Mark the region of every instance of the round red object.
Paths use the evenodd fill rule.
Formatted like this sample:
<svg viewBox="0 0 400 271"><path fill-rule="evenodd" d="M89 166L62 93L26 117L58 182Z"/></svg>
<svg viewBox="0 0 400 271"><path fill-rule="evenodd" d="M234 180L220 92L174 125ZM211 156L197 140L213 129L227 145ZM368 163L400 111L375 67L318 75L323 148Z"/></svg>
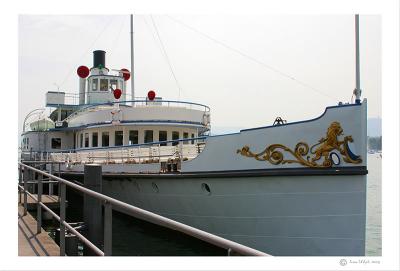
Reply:
<svg viewBox="0 0 400 271"><path fill-rule="evenodd" d="M123 69L120 70L124 72L123 73L124 81L126 81L130 79L130 73L128 69L123 68Z"/></svg>
<svg viewBox="0 0 400 271"><path fill-rule="evenodd" d="M152 90L150 90L147 95L148 99L152 101L153 100L155 99L156 95L156 93Z"/></svg>
<svg viewBox="0 0 400 271"><path fill-rule="evenodd" d="M115 99L119 99L121 97L122 93L123 92L119 89L115 89L113 92Z"/></svg>
<svg viewBox="0 0 400 271"><path fill-rule="evenodd" d="M86 78L88 76L90 72L88 67L84 66L79 66L77 69L77 73L80 78Z"/></svg>

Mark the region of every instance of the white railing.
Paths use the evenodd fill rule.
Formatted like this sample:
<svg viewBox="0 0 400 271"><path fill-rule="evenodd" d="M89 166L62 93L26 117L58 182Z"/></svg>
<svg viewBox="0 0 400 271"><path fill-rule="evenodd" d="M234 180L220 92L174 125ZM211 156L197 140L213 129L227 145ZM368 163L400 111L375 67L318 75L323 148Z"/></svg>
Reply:
<svg viewBox="0 0 400 271"><path fill-rule="evenodd" d="M76 164L96 163L103 164L110 164L131 163L129 164L156 163L167 162L173 160L177 160L184 161L194 159L204 148L204 143L192 144L180 144L175 146L161 146L160 144L149 146L143 146L115 149L105 149L84 151L84 150L72 153L50 153L42 160L46 161L62 163L62 162Z"/></svg>

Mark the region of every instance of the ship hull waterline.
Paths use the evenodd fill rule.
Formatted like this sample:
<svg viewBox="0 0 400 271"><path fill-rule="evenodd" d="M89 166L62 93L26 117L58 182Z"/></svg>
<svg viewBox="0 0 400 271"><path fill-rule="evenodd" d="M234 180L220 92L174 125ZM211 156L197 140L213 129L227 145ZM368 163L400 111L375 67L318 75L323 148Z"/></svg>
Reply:
<svg viewBox="0 0 400 271"><path fill-rule="evenodd" d="M294 176L289 174L256 176L250 174L218 176L213 175L193 177L170 174L166 176L151 174L103 174L102 193L138 207L206 231L275 256L365 256L366 190L366 180L365 169L356 172L333 175L306 174ZM64 178L82 177L82 174L63 173Z"/></svg>

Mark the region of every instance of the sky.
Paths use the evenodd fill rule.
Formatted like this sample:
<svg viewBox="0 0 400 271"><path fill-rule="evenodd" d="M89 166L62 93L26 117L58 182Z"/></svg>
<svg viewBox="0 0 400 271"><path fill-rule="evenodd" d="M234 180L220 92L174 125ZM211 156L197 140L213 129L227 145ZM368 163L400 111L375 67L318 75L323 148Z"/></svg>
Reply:
<svg viewBox="0 0 400 271"><path fill-rule="evenodd" d="M327 106L336 105L339 101L350 102L355 83L355 60L354 15L235 15L135 14L134 19L134 75L136 96L143 97L152 89L164 99L187 101L205 104L211 107L212 132L229 132L245 128L270 125L278 115L289 122L313 118L321 115ZM59 91L78 93L78 77L75 69L81 65L92 66L92 50L106 50L106 66L112 69L130 68L130 24L129 15L71 15L67 16L53 15L19 15L18 25L19 75L19 132L25 115L33 109L44 107L46 91ZM377 15L361 15L360 20L361 96L368 99L368 117L381 117L381 17Z"/></svg>

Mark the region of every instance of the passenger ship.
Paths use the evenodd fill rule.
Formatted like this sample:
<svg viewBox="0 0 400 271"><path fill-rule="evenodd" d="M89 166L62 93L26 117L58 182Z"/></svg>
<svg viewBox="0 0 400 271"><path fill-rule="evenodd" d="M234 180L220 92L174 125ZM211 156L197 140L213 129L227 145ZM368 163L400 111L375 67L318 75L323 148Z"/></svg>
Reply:
<svg viewBox="0 0 400 271"><path fill-rule="evenodd" d="M47 92L46 97L46 106L56 108L48 117L33 118L34 113L27 115L22 136L22 160L36 159L59 162L62 175L66 178L83 175L84 165L90 163L102 164L103 174L103 193L142 208L276 256L309 256L365 255L367 147L367 100L360 100L359 79L355 91L356 99L355 103L328 106L322 114L313 119L288 123L277 120L273 125L242 130L236 133L211 136L210 131L210 108L206 105L181 101L165 100L151 90L145 98L129 97L126 84L131 79L127 69L111 70L106 66L105 51L97 50L93 52L93 67L80 66L77 70L79 81L79 94L70 94L62 92Z"/></svg>

